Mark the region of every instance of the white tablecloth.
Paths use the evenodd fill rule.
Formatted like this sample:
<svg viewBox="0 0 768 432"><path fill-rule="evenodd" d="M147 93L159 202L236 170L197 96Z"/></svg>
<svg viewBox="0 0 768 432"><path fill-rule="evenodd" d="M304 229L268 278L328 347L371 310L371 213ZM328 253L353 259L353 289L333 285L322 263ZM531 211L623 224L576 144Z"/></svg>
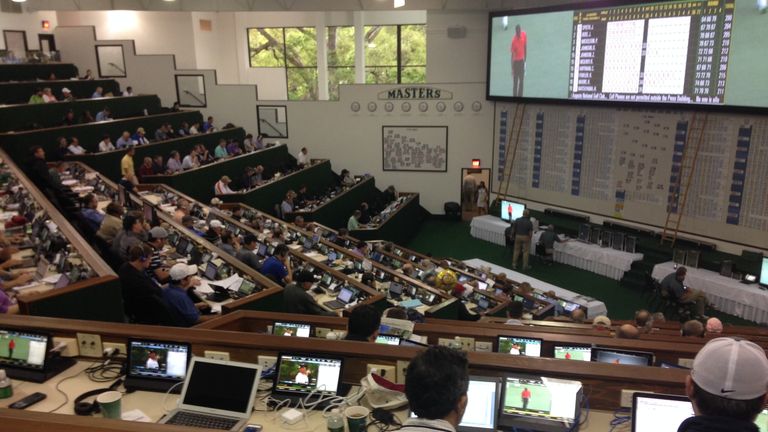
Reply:
<svg viewBox="0 0 768 432"><path fill-rule="evenodd" d="M631 269L632 262L643 260L643 254L637 253L630 253L617 250L610 248L606 248L593 244L589 244L573 240L569 240L571 241L555 243L554 248L554 261L590 271L597 274L608 277L615 280L620 280L625 272ZM534 244L538 239L539 231L534 236Z"/></svg>
<svg viewBox="0 0 768 432"><path fill-rule="evenodd" d="M757 284L744 284L737 280L722 276L718 273L703 269L687 268L685 283L689 288L700 290L706 295L709 302L715 309L733 315L762 324L768 324L768 292L759 288ZM653 266L652 276L659 281L674 271L674 263L670 261Z"/></svg>
<svg viewBox="0 0 768 432"><path fill-rule="evenodd" d="M473 237L503 246L506 245L504 234L505 229L509 227L510 223L499 218L499 217L488 215L474 217L471 222L471 228L470 232Z"/></svg>
<svg viewBox="0 0 768 432"><path fill-rule="evenodd" d="M587 296L583 296L577 293L568 290L542 281L506 268L504 268L480 259L464 260L466 264L476 268L483 267L489 267L494 274L505 273L509 279L518 282L528 282L534 289L545 292L550 290L555 292L557 296L567 301L578 304L586 308L588 318L593 318L599 315L607 315L607 308L604 302L598 300Z"/></svg>

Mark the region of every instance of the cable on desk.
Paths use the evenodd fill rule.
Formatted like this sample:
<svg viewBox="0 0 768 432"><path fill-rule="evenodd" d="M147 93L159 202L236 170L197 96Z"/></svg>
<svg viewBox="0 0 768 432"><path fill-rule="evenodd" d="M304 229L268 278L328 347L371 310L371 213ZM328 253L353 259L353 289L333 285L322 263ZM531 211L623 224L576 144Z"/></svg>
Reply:
<svg viewBox="0 0 768 432"><path fill-rule="evenodd" d="M110 358L103 362L98 362L87 368L84 370L90 380L96 382L104 382L113 381L124 375L123 369L126 358L124 356L121 358Z"/></svg>
<svg viewBox="0 0 768 432"><path fill-rule="evenodd" d="M628 408L620 408L615 410L613 414L613 418L610 423L611 427L609 432L613 432L614 429L619 426L629 422L631 420L630 409ZM626 414L628 415L621 415Z"/></svg>
<svg viewBox="0 0 768 432"><path fill-rule="evenodd" d="M61 390L60 386L63 382L74 378L78 376L85 371L81 371L77 373L69 376L62 379L57 382L55 388L57 392L64 396L65 400L59 405L53 409L47 412L52 413L57 411L66 405L69 401L68 394Z"/></svg>
<svg viewBox="0 0 768 432"><path fill-rule="evenodd" d="M170 395L174 388L184 383L184 381L180 381L169 388L165 393L161 407L162 407L164 414L167 414L170 410L166 408L167 399L168 395Z"/></svg>

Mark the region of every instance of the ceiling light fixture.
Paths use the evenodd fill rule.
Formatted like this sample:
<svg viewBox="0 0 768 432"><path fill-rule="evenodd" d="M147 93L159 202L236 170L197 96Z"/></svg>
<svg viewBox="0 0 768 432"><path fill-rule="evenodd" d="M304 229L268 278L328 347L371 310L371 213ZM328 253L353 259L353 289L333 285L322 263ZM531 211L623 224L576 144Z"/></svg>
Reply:
<svg viewBox="0 0 768 432"><path fill-rule="evenodd" d="M16 3L21 3L26 2L26 0L11 0Z"/></svg>
<svg viewBox="0 0 768 432"><path fill-rule="evenodd" d="M394 0L394 8L399 8L405 6L405 0Z"/></svg>

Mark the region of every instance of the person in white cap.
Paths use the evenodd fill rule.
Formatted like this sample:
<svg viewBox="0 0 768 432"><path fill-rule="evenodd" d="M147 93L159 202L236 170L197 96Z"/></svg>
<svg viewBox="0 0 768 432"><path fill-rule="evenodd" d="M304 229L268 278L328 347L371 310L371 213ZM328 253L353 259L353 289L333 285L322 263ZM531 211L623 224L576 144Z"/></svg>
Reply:
<svg viewBox="0 0 768 432"><path fill-rule="evenodd" d="M225 227L221 221L215 219L210 221L208 229L203 237L211 243L216 244L220 239L222 234Z"/></svg>
<svg viewBox="0 0 768 432"><path fill-rule="evenodd" d="M62 91L62 101L70 102L75 100L75 98L72 94L69 88L64 87L61 91Z"/></svg>
<svg viewBox="0 0 768 432"><path fill-rule="evenodd" d="M205 302L195 304L188 295L186 291L196 283L193 276L197 275L198 269L196 265L190 265L179 263L171 267L169 272L170 280L168 287L163 290L163 298L171 314L175 315L176 321L186 326L191 326L213 317L213 315L201 315L200 310L209 307Z"/></svg>
<svg viewBox="0 0 768 432"><path fill-rule="evenodd" d="M696 355L690 375L686 379L686 393L691 401L696 415L683 421L679 427L677 432L748 432L759 432L759 427L753 423L768 399L768 359L763 349L754 343L746 340L733 338L718 338L709 341Z"/></svg>

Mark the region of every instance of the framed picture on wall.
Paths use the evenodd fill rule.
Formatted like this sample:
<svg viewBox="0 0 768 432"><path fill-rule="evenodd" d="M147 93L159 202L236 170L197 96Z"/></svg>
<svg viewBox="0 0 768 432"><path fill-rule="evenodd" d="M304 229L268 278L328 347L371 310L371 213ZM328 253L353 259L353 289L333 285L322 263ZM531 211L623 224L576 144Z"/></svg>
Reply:
<svg viewBox="0 0 768 432"><path fill-rule="evenodd" d="M113 78L126 77L127 75L124 54L122 45L96 45L96 52L99 76L103 78Z"/></svg>
<svg viewBox="0 0 768 432"><path fill-rule="evenodd" d="M203 75L175 75L177 99L180 107L207 107L207 102L206 95L205 80Z"/></svg>
<svg viewBox="0 0 768 432"><path fill-rule="evenodd" d="M448 126L386 126L382 127L382 147L383 171L408 171L447 172Z"/></svg>
<svg viewBox="0 0 768 432"><path fill-rule="evenodd" d="M267 138L288 138L287 113L286 106L272 105L257 105L258 125L258 133Z"/></svg>

